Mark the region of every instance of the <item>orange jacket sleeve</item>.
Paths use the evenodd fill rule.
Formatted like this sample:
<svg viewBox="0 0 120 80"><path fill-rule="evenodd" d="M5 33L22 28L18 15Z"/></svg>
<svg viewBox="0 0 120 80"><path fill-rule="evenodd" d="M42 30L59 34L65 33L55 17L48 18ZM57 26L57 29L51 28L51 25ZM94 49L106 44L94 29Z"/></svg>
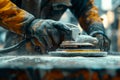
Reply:
<svg viewBox="0 0 120 80"><path fill-rule="evenodd" d="M19 8L9 0L0 0L0 26L1 26L11 31L21 35L26 32L25 31L25 30L27 26L34 18L34 16L27 12Z"/></svg>
<svg viewBox="0 0 120 80"><path fill-rule="evenodd" d="M89 34L94 31L103 31L104 34L104 28L102 22L102 20L99 15L97 7L94 5L94 0L82 0L82 3L81 0L76 0L76 2L73 0L72 4L73 2L73 10L74 8L73 13L75 15L79 22L82 28Z"/></svg>

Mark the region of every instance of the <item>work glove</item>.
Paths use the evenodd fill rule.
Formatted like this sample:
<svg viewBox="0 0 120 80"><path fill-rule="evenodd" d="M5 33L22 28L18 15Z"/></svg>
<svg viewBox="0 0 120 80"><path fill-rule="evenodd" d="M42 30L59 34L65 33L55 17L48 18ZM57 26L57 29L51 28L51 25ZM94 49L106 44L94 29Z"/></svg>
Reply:
<svg viewBox="0 0 120 80"><path fill-rule="evenodd" d="M98 43L96 45L97 49L98 48L102 51L109 51L110 47L110 41L108 37L106 36L104 27L101 23L97 23L95 24L94 24L90 26L89 35L90 35L97 38L98 39Z"/></svg>
<svg viewBox="0 0 120 80"><path fill-rule="evenodd" d="M98 40L98 45L97 43L96 47L100 48L101 51L109 51L110 47L110 41L106 35L102 33L96 33L92 35L92 36L97 38Z"/></svg>
<svg viewBox="0 0 120 80"><path fill-rule="evenodd" d="M34 20L31 24L31 26L29 30L29 31L31 35L31 36L36 38L38 42L34 42L36 41L35 39L31 41L34 43L34 44L40 46L42 53L46 53L46 51L53 50L55 50L64 39L65 41L65 36L67 41L67 39L71 39L72 32L70 28L66 25L60 22L61 21L47 20L43 20L38 19ZM38 45L38 43L39 41L40 45Z"/></svg>

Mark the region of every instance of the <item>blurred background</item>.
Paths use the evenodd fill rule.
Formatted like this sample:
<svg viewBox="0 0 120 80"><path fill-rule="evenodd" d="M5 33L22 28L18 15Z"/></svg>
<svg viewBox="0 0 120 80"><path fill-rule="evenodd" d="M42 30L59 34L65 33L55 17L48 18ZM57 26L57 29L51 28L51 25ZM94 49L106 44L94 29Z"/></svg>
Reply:
<svg viewBox="0 0 120 80"><path fill-rule="evenodd" d="M117 52L115 51L120 51L120 0L95 0L95 5L98 7L100 16L103 18L103 22L105 27L107 36L110 38L111 42L111 49L109 50L113 51ZM70 22L74 24L78 25L76 20L70 12L68 9L62 17L61 20L64 20L64 22ZM5 38L7 30L4 29L0 27L0 47L1 49L4 45L5 41L6 38Z"/></svg>

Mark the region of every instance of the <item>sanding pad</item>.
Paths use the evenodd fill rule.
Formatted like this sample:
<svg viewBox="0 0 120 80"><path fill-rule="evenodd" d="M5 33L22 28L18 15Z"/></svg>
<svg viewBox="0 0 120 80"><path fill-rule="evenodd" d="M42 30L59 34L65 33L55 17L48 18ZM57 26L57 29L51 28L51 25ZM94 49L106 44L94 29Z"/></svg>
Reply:
<svg viewBox="0 0 120 80"><path fill-rule="evenodd" d="M102 57L107 56L107 52L101 51L98 47L97 49L95 45L91 43L86 43L88 42L84 43L73 41L63 41L60 46L59 48L54 51L52 51L48 52L49 55L56 56L63 56L67 57L78 56L93 57Z"/></svg>
<svg viewBox="0 0 120 80"><path fill-rule="evenodd" d="M108 53L106 52L73 52L59 51L52 51L48 52L48 54L53 56L57 56L70 57L78 56L91 57L102 57L107 56Z"/></svg>

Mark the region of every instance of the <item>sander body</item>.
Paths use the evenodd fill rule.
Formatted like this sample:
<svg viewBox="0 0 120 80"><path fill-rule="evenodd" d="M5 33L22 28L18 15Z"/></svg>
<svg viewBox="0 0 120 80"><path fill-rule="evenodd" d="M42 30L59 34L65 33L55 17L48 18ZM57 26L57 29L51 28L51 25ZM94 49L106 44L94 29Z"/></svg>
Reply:
<svg viewBox="0 0 120 80"><path fill-rule="evenodd" d="M94 37L90 36L86 34L82 34L80 31L79 27L74 25L68 24L66 25L69 26L72 30L72 38L74 39L70 40L67 39L60 44L59 48L54 51L49 51L48 54L54 56L67 56L65 57L69 56L67 57L72 56L84 56L88 57L92 56L92 57L96 56L100 57L105 56L107 56L108 52L103 51L102 52L98 46L98 39ZM65 36L68 37L70 36Z"/></svg>

